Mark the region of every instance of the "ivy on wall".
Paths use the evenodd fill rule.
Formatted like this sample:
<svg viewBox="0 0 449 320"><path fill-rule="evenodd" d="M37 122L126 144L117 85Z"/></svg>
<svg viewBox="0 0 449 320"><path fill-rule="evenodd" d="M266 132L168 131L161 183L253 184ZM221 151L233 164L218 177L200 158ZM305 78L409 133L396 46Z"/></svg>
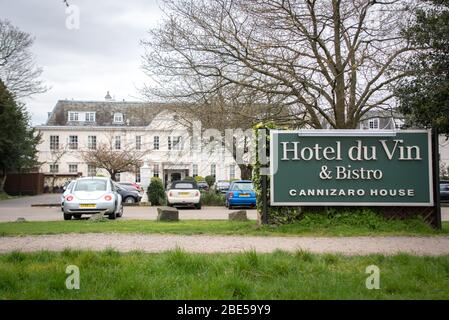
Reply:
<svg viewBox="0 0 449 320"><path fill-rule="evenodd" d="M253 167L252 177L256 194L256 205L260 222L262 219L263 208L262 189L262 180L260 172L262 165L260 162L258 149L259 135L261 128L267 131L266 142L267 149L269 149L269 130L276 129L287 129L282 127L276 126L276 124L272 122L268 122L266 123L259 123L253 127L256 147L255 163ZM275 225L291 223L300 219L301 215L301 211L300 207L293 207L279 206L273 207L269 206L270 200L270 177L268 174L267 179L268 191L267 189L268 217L268 224L273 224ZM269 150L267 150L267 155L269 155ZM268 168L269 164L266 165Z"/></svg>

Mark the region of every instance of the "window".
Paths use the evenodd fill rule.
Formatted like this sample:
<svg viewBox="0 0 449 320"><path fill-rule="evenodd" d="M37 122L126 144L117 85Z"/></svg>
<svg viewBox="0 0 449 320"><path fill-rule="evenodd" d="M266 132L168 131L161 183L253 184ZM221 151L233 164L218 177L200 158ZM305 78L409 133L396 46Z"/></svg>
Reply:
<svg viewBox="0 0 449 320"><path fill-rule="evenodd" d="M121 148L121 138L120 136L116 136L115 139L115 148L116 150L120 150Z"/></svg>
<svg viewBox="0 0 449 320"><path fill-rule="evenodd" d="M173 137L168 137L168 150L182 150L182 141L181 136L177 136Z"/></svg>
<svg viewBox="0 0 449 320"><path fill-rule="evenodd" d="M69 173L77 173L78 171L78 165L76 164L69 164Z"/></svg>
<svg viewBox="0 0 449 320"><path fill-rule="evenodd" d="M79 113L77 112L69 112L69 121L79 121Z"/></svg>
<svg viewBox="0 0 449 320"><path fill-rule="evenodd" d="M369 129L379 129L379 119L377 118L373 118L375 119L370 119L368 122Z"/></svg>
<svg viewBox="0 0 449 320"><path fill-rule="evenodd" d="M230 165L230 179L235 179L235 165Z"/></svg>
<svg viewBox="0 0 449 320"><path fill-rule="evenodd" d="M159 136L154 136L153 145L154 150L159 150Z"/></svg>
<svg viewBox="0 0 449 320"><path fill-rule="evenodd" d="M59 171L59 165L57 164L50 164L50 173L58 173Z"/></svg>
<svg viewBox="0 0 449 320"><path fill-rule="evenodd" d="M153 177L159 177L159 166L158 164L154 164L153 169Z"/></svg>
<svg viewBox="0 0 449 320"><path fill-rule="evenodd" d="M193 164L192 172L193 176L194 177L198 176L198 166L197 164Z"/></svg>
<svg viewBox="0 0 449 320"><path fill-rule="evenodd" d="M114 117L113 119L114 123L122 123L123 121L123 114L121 113L114 113Z"/></svg>
<svg viewBox="0 0 449 320"><path fill-rule="evenodd" d="M210 175L215 177L216 175L216 164L211 164L210 171Z"/></svg>
<svg viewBox="0 0 449 320"><path fill-rule="evenodd" d="M95 112L89 112L85 113L85 121L88 122L95 122Z"/></svg>
<svg viewBox="0 0 449 320"><path fill-rule="evenodd" d="M88 165L88 176L96 176L96 172L97 170L95 166L93 165Z"/></svg>
<svg viewBox="0 0 449 320"><path fill-rule="evenodd" d="M135 176L135 181L136 183L140 183L141 182L141 178L140 169L139 167L136 167Z"/></svg>
<svg viewBox="0 0 449 320"><path fill-rule="evenodd" d="M136 150L141 150L141 146L142 136L136 136Z"/></svg>
<svg viewBox="0 0 449 320"><path fill-rule="evenodd" d="M89 192L102 191L106 191L107 189L107 180L101 179L95 179L89 180L91 179L87 179L85 180L81 180L77 182L75 187L75 191L85 191Z"/></svg>
<svg viewBox="0 0 449 320"><path fill-rule="evenodd" d="M70 135L72 136L69 136L69 148L73 150L78 149L78 136L74 135Z"/></svg>
<svg viewBox="0 0 449 320"><path fill-rule="evenodd" d="M93 150L97 149L96 148L97 141L96 136L88 136L88 149Z"/></svg>
<svg viewBox="0 0 449 320"><path fill-rule="evenodd" d="M55 135L51 135L50 138L50 150L58 150L59 148L59 136Z"/></svg>
<svg viewBox="0 0 449 320"><path fill-rule="evenodd" d="M115 176L115 181L120 182L121 180L121 174L120 173L116 173Z"/></svg>

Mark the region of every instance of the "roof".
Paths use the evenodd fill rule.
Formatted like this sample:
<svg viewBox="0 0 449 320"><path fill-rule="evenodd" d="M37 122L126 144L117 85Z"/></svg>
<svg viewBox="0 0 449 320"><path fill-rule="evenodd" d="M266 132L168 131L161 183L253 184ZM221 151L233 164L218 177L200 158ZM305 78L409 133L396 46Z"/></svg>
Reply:
<svg viewBox="0 0 449 320"><path fill-rule="evenodd" d="M47 126L115 126L119 127L130 126L145 126L149 125L156 115L163 110L169 109L171 106L167 104L142 102L92 101L58 100L46 123ZM69 111L82 112L95 112L95 122L75 121L69 121L68 116ZM114 113L123 113L123 123L113 123Z"/></svg>

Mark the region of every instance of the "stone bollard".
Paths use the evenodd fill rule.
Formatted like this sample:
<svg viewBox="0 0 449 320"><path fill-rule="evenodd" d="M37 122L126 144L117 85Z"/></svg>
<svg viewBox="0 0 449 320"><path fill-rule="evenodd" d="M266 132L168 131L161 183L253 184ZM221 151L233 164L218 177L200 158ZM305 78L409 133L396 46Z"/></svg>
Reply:
<svg viewBox="0 0 449 320"><path fill-rule="evenodd" d="M157 220L158 221L179 221L179 213L177 209L176 208L168 207L161 207L157 208L158 213Z"/></svg>
<svg viewBox="0 0 449 320"><path fill-rule="evenodd" d="M103 211L102 211L98 213L91 215L89 218L90 221L106 221L106 218L104 216L106 212L106 210L105 210Z"/></svg>
<svg viewBox="0 0 449 320"><path fill-rule="evenodd" d="M246 210L241 210L237 211L229 213L229 220L232 221L244 221L248 220Z"/></svg>

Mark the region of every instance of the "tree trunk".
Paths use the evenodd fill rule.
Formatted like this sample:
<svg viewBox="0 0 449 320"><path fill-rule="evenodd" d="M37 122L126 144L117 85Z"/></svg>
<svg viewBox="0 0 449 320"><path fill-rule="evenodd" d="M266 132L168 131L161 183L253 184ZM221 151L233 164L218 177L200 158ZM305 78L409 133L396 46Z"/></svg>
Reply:
<svg viewBox="0 0 449 320"><path fill-rule="evenodd" d="M6 181L7 177L7 173L5 169L3 169L3 175L1 180L0 181L0 193L3 193L4 192L4 188Z"/></svg>
<svg viewBox="0 0 449 320"><path fill-rule="evenodd" d="M241 172L241 179L244 180L251 180L252 178L252 165L240 164L239 163L239 167Z"/></svg>

